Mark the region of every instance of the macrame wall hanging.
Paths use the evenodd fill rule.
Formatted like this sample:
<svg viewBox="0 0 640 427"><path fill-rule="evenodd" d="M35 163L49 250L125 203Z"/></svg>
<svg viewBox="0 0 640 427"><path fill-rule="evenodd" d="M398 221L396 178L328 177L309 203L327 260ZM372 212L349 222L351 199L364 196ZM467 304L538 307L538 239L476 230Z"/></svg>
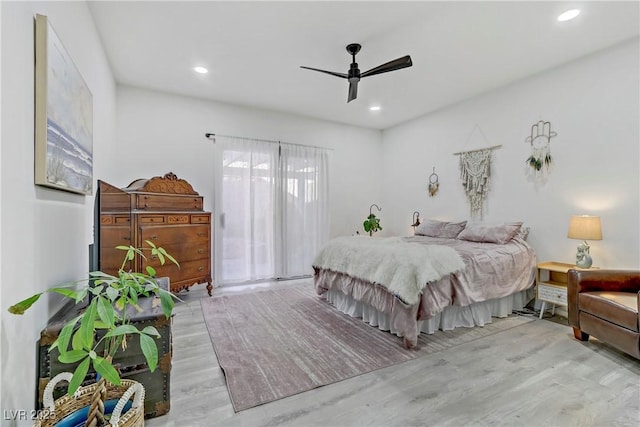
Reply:
<svg viewBox="0 0 640 427"><path fill-rule="evenodd" d="M531 154L526 161L528 174L535 178L545 178L550 171L552 164L552 158L550 150L550 142L551 138L557 135L556 132L551 131L551 124L541 120L531 126L531 134L524 140L531 145Z"/></svg>
<svg viewBox="0 0 640 427"><path fill-rule="evenodd" d="M439 183L438 176L435 172L435 167L433 167L433 172L429 177L429 183L428 188L429 196L432 197L436 195L439 189Z"/></svg>
<svg viewBox="0 0 640 427"><path fill-rule="evenodd" d="M491 169L492 153L494 149L501 147L501 145L497 145L486 148L455 153L454 154L460 156L460 175L463 187L467 196L470 206L471 217L482 219L484 204L490 188ZM480 129L476 124L476 128L482 134Z"/></svg>

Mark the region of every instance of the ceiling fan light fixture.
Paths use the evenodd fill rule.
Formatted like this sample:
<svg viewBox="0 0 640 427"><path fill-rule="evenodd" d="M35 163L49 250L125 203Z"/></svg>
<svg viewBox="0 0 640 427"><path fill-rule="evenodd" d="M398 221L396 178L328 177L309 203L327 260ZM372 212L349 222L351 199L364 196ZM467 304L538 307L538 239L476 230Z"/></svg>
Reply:
<svg viewBox="0 0 640 427"><path fill-rule="evenodd" d="M578 9L571 9L564 12L558 16L557 20L561 22L563 22L571 20L578 16L580 14L580 10Z"/></svg>
<svg viewBox="0 0 640 427"><path fill-rule="evenodd" d="M196 66L195 68L194 66L194 71L200 74L204 74L208 73L208 69L204 67L200 66Z"/></svg>
<svg viewBox="0 0 640 427"><path fill-rule="evenodd" d="M369 110L374 112L379 111L381 110L381 106L377 105L373 105L369 107Z"/></svg>

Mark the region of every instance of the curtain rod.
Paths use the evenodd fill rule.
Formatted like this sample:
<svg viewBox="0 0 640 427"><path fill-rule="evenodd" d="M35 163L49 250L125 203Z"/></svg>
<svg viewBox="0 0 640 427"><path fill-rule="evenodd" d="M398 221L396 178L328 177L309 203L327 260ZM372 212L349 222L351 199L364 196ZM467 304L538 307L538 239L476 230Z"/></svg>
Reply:
<svg viewBox="0 0 640 427"><path fill-rule="evenodd" d="M469 153L487 150L492 149L490 150L496 149L502 147L502 145L496 145L494 146L471 150L460 152L452 153L455 155L460 155L465 153Z"/></svg>
<svg viewBox="0 0 640 427"><path fill-rule="evenodd" d="M283 144L295 146L308 147L322 149L332 151L334 150L332 148L328 148L317 146L301 144L284 142L275 140L262 139L246 137L226 135L221 134L209 133L205 133L205 137L215 143L216 136L220 137L250 141L264 142L271 143Z"/></svg>

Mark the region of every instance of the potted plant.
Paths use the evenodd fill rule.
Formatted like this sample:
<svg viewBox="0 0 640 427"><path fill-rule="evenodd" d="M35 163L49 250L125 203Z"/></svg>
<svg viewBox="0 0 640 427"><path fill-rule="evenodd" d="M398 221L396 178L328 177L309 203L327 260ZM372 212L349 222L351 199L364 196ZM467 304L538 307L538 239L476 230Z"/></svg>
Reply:
<svg viewBox="0 0 640 427"><path fill-rule="evenodd" d="M372 204L370 207L370 213L368 217L364 220L363 226L364 230L369 233L370 237L375 232L382 230L382 228L380 225L380 219L376 217L376 215L372 213L372 208L375 206L381 212L381 208L376 204Z"/></svg>
<svg viewBox="0 0 640 427"><path fill-rule="evenodd" d="M133 307L139 310L138 298L154 296L159 298L164 316L170 317L173 310L175 296L158 285L155 268L146 266L146 273L133 272L125 270L125 265L139 255L146 259L145 251L157 257L162 266L168 260L179 266L178 262L162 248L150 241L146 241L147 247L118 246L117 249L125 251L124 259L116 277L99 271L90 272L88 278L53 287L17 303L9 308L10 313L20 315L30 308L44 293L57 293L79 304L90 299L83 311L64 325L49 351L57 348L59 353L58 359L61 363L78 364L72 375L69 379L68 396L76 395L91 366L100 377L98 389L104 389L106 383L117 386L121 385L122 381L119 374L112 361L117 352L126 351L127 343L136 336L139 340L140 346L150 371L154 372L158 363L158 351L154 338L161 336L154 326L147 326L140 330L131 322L127 314L128 308ZM104 414L100 413L98 424L105 423Z"/></svg>

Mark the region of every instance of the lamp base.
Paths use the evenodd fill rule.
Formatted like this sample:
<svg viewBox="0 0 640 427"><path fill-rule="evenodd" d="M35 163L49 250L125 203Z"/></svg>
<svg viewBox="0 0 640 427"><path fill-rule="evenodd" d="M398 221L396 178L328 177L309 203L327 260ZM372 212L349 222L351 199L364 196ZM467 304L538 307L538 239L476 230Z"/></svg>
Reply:
<svg viewBox="0 0 640 427"><path fill-rule="evenodd" d="M592 259L589 254L589 246L586 241L577 247L576 262L576 266L580 268L590 268L592 265Z"/></svg>
<svg viewBox="0 0 640 427"><path fill-rule="evenodd" d="M576 266L580 268L588 269L589 268L592 266L592 261L591 257L587 255L588 256L585 256L583 260L579 261L576 262Z"/></svg>

